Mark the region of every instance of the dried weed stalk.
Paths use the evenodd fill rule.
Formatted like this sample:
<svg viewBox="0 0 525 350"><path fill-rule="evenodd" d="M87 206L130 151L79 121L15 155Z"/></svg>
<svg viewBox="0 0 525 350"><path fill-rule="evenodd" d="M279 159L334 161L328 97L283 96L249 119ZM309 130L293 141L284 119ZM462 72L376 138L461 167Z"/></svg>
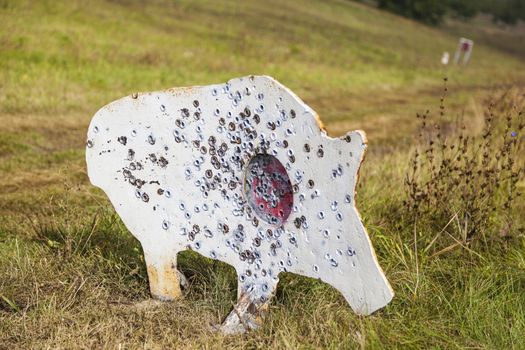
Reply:
<svg viewBox="0 0 525 350"><path fill-rule="evenodd" d="M447 90L445 77L443 95L441 99L439 118L434 119L428 112L416 116L420 122L419 133L419 143L411 158L411 164L405 178L407 196L405 207L411 217L435 226L439 229L449 225L452 221L456 222L445 231L452 240L466 244L481 242L485 244L498 240L506 241L517 236L517 232L524 230L516 225L516 200L521 194L518 188L519 182L523 180L525 154L524 115L522 111L525 95L514 90L509 90L494 97L484 103L484 117L481 134L473 132L474 125L457 121L451 124L446 122L445 98Z"/></svg>

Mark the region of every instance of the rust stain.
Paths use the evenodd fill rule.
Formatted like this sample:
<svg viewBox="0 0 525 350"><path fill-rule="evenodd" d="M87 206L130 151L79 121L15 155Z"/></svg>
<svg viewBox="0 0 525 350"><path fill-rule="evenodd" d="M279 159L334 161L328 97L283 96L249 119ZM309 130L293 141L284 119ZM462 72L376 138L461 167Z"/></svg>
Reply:
<svg viewBox="0 0 525 350"><path fill-rule="evenodd" d="M314 117L320 129L321 130L326 132L327 131L325 126L323 122L318 114L314 112Z"/></svg>
<svg viewBox="0 0 525 350"><path fill-rule="evenodd" d="M160 300L172 300L182 297L182 292L180 286L180 281L177 269L172 263L168 262L158 266L148 264L147 267L148 277L150 286L150 290L153 297Z"/></svg>
<svg viewBox="0 0 525 350"><path fill-rule="evenodd" d="M175 87L164 90L165 91L170 93L176 96L191 95L193 94L196 89L200 88L200 86L191 86L189 87Z"/></svg>

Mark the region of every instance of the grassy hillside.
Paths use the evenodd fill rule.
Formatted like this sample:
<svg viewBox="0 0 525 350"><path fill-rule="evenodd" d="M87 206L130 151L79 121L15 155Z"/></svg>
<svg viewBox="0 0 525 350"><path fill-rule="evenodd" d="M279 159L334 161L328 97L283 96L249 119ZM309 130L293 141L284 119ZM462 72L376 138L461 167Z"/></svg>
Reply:
<svg viewBox="0 0 525 350"><path fill-rule="evenodd" d="M317 2L313 1L283 2L189 2L151 1L146 5L139 1L71 1L60 3L52 1L4 1L2 10L1 63L2 94L0 110L3 114L90 115L100 106L116 98L138 90L149 90L175 86L204 84L249 74L268 74L283 82L319 110L327 123L354 116L361 117L379 114L387 115L389 99L408 100L415 94L428 94L428 89L439 84L444 74L449 75L454 85L475 87L523 81L523 57L512 56L482 44L476 47L471 65L466 69L451 67L446 72L439 64L442 51L454 51L458 37L348 1Z"/></svg>
<svg viewBox="0 0 525 350"><path fill-rule="evenodd" d="M514 102L523 100L525 80L525 52L514 45L525 40L524 30L501 29L481 19L467 25L451 20L442 28L432 28L350 1L147 1L130 0L52 1L0 0L0 289L0 348L326 348L521 348L525 329L525 251L522 233L517 232L525 205L522 196L515 211L507 214L517 223L507 230L518 239L494 250L478 250L464 242L450 243L447 226L416 225L402 210L405 197L403 183L417 134L415 114L430 109L433 115L438 115L444 76L448 76L445 127L461 115L473 136L480 134L488 98L509 90ZM90 185L85 172L84 149L86 129L92 115L104 104L137 91L158 90L175 86L206 85L249 74L269 74L293 90L319 113L331 135L362 127L368 134L370 150L361 175L358 206L363 216L382 265L397 294L391 305L369 317L356 317L337 292L323 283L285 273L265 328L246 337L222 337L209 329L227 315L235 298L236 278L233 269L189 253L182 253L180 266L191 279L186 299L173 303L149 302L147 277L139 244L129 235L103 193ZM467 67L441 66L442 51L454 52L458 37L464 33L477 39L471 62ZM521 152L515 162L525 161Z"/></svg>

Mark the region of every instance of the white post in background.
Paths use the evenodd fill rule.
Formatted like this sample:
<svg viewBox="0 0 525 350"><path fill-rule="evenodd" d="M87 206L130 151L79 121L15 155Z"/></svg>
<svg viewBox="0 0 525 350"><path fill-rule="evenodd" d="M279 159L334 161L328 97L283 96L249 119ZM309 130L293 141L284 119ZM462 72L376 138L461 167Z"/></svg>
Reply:
<svg viewBox="0 0 525 350"><path fill-rule="evenodd" d="M446 52L443 52L441 59L441 63L444 65L448 65L449 61L449 56L450 56L448 51L444 51Z"/></svg>

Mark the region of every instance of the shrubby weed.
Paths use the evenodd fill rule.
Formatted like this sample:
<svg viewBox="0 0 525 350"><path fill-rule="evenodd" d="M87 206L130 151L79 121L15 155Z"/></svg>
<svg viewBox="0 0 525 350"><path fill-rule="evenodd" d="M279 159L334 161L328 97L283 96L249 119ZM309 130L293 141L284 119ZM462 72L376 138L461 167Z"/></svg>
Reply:
<svg viewBox="0 0 525 350"><path fill-rule="evenodd" d="M516 227L516 200L521 194L517 186L524 174L524 135L525 119L522 110L524 103L524 95L512 90L507 91L494 96L484 103L485 110L482 123L481 133L475 133L475 125L467 124L460 118L450 123L445 106L445 97L447 90L445 77L444 89L438 117L432 116L429 111L416 115L420 123L418 138L419 142L411 157L409 169L405 177L406 196L405 207L409 219L418 222L423 222L441 230L429 243L450 247L461 245L485 247L495 242L509 241L516 238L523 233L523 227Z"/></svg>

